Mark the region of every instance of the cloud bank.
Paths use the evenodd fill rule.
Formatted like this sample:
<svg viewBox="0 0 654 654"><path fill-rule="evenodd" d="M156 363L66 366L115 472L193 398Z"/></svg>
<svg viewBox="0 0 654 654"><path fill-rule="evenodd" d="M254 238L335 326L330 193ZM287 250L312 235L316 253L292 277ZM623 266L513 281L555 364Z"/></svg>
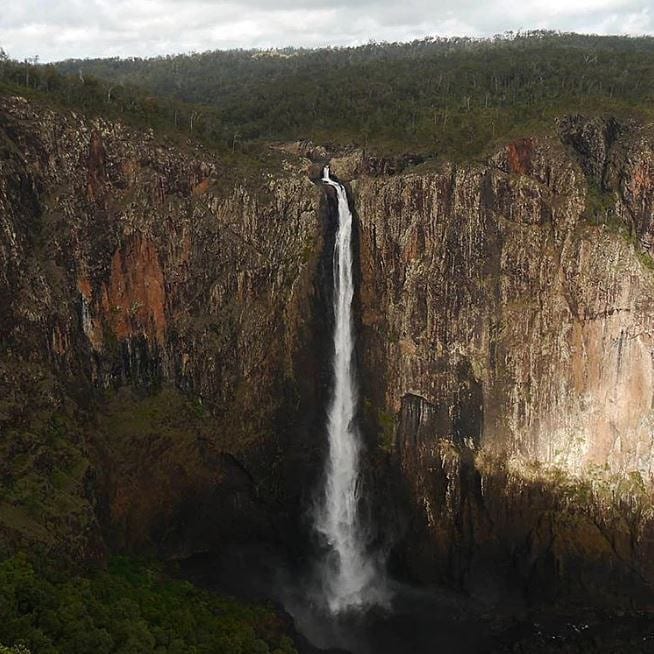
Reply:
<svg viewBox="0 0 654 654"><path fill-rule="evenodd" d="M16 59L38 55L43 62L70 58L128 56L145 56L216 49L295 46L358 45L372 40L404 41L429 35L451 36L455 35L488 36L509 30L548 29L604 34L654 34L654 7L650 0L547 0L489 0L483 4L476 0L334 0L322 3L305 0L0 0L0 46Z"/></svg>

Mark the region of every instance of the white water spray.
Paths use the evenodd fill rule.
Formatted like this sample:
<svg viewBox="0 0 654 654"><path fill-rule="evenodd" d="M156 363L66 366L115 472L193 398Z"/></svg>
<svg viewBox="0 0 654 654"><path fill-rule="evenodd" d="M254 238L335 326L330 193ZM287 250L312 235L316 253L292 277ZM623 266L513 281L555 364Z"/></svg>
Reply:
<svg viewBox="0 0 654 654"><path fill-rule="evenodd" d="M326 483L323 501L316 514L316 528L325 538L330 550L321 567L323 591L329 610L333 613L385 602L386 594L375 560L370 558L366 551L366 538L358 517L359 491L359 457L361 444L355 421L357 394L353 365L354 343L352 319L352 303L354 292L352 264L352 218L345 190L342 185L330 178L329 167L324 167L322 182L335 187L338 200L338 224L333 257L333 282L335 323L333 340L334 346L333 370L334 374L334 385L328 412L329 453L326 468Z"/></svg>

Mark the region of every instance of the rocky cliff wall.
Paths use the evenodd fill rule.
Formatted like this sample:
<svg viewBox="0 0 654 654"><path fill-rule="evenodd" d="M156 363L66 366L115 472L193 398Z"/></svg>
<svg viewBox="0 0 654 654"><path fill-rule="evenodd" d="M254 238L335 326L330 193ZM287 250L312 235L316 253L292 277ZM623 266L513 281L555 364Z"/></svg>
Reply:
<svg viewBox="0 0 654 654"><path fill-rule="evenodd" d="M232 531L233 515L240 513L246 526L240 532L275 530L271 516L292 515L314 469L304 464L321 448L314 424L318 410L320 356L312 356L321 330L315 283L322 249L321 194L294 162L275 161L274 173L239 174L197 146L171 144L117 123L44 109L19 98L0 99L0 236L1 364L4 493L0 518L6 541L40 541L47 549L56 545L78 557L85 548L91 556L104 546L96 515L109 528L103 539L121 547L164 546L174 554L204 547ZM30 460L46 457L41 481L26 482L21 472L20 457ZM74 451L61 454L61 441L75 440ZM51 424L66 422L55 439Z"/></svg>
<svg viewBox="0 0 654 654"><path fill-rule="evenodd" d="M414 514L401 548L407 566L417 578L450 579L483 593L496 593L497 579L514 577L519 586L530 585L534 594L565 579L577 590L597 586L597 576L627 579L626 585L651 596L652 506L651 484L654 462L654 275L650 249L654 182L651 133L635 126L576 117L561 121L559 138L519 140L504 147L484 164L444 165L437 170L384 177L358 176L351 182L360 225L361 358L370 401L392 463L406 484Z"/></svg>
<svg viewBox="0 0 654 654"><path fill-rule="evenodd" d="M181 557L230 543L293 539L320 474L328 369L330 249L334 203L308 180L304 145L265 172L237 171L195 145L167 143L115 123L40 108L21 99L0 100L0 430L0 538L8 546L28 544L76 558L101 557L106 548L154 550ZM558 137L515 140L483 162L431 167L416 160L374 161L357 151L333 159L333 171L351 182L359 258L357 312L363 423L369 437L368 478L384 514L396 570L422 582L446 580L491 601L515 592L534 600L594 594L611 602L649 601L652 596L652 438L654 275L652 268L653 135L636 125L574 117L560 121Z"/></svg>

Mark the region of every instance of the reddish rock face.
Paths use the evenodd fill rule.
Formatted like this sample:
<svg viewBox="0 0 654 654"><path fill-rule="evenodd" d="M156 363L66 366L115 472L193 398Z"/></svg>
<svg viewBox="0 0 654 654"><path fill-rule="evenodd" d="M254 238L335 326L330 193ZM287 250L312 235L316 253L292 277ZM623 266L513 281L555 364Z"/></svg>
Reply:
<svg viewBox="0 0 654 654"><path fill-rule="evenodd" d="M511 172L518 174L525 175L530 175L532 170L531 157L534 145L533 139L524 139L507 144L507 159Z"/></svg>
<svg viewBox="0 0 654 654"><path fill-rule="evenodd" d="M87 277L79 277L77 284L83 306L82 315L83 329L94 351L102 351L107 330L112 338L123 341L143 336L149 343L165 344L166 316L166 294L163 273L154 242L138 234L127 239L127 243L115 251L111 260L109 279L101 285L94 297L92 284Z"/></svg>
<svg viewBox="0 0 654 654"><path fill-rule="evenodd" d="M129 239L128 243L115 252L112 258L110 278L107 284L102 286L100 303L103 321L109 326L115 337L121 340L143 335L147 340L163 344L165 340L166 319L165 314L166 299L163 274L155 246L152 242L139 234Z"/></svg>
<svg viewBox="0 0 654 654"><path fill-rule="evenodd" d="M209 179L205 179L198 183L194 186L192 191L194 195L201 195L207 192L209 187L210 183Z"/></svg>

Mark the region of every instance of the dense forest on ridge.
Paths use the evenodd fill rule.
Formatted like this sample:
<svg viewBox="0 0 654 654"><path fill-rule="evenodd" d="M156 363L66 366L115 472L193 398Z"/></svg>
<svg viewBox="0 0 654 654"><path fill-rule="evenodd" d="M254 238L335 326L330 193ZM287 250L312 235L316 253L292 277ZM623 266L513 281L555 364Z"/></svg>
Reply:
<svg viewBox="0 0 654 654"><path fill-rule="evenodd" d="M454 159L477 156L495 142L524 133L535 134L550 129L556 115L607 112L650 120L654 98L654 37L626 37L530 32L505 35L494 39L430 38L409 43L377 43L347 48L217 51L150 58L70 60L41 66L36 59L17 63L0 51L0 91L44 95L63 105L122 119L169 133L181 133L227 152L254 152L260 142L305 139L338 145L356 144L382 153L411 151Z"/></svg>
<svg viewBox="0 0 654 654"><path fill-rule="evenodd" d="M118 84L82 74L70 75L60 72L53 64L39 65L37 58L20 62L13 60L0 47L0 94L13 94L41 100L60 108L68 108L91 114L98 114L110 118L121 119L141 128L151 128L169 135L186 135L214 146L220 146L222 142L217 112L206 106L200 107L171 98L153 97L152 93L132 84Z"/></svg>
<svg viewBox="0 0 654 654"><path fill-rule="evenodd" d="M218 135L225 145L255 140L310 139L319 142L350 143L393 151L413 150L451 157L477 155L494 141L515 133L547 129L555 115L580 112L649 113L654 94L654 38L609 37L531 31L523 34L509 34L489 40L464 38L429 38L409 43L375 43L351 48L216 51L145 59L104 59L67 61L57 64L57 70L69 74L98 77L119 85L144 87L157 96L203 106L207 117L200 129Z"/></svg>

